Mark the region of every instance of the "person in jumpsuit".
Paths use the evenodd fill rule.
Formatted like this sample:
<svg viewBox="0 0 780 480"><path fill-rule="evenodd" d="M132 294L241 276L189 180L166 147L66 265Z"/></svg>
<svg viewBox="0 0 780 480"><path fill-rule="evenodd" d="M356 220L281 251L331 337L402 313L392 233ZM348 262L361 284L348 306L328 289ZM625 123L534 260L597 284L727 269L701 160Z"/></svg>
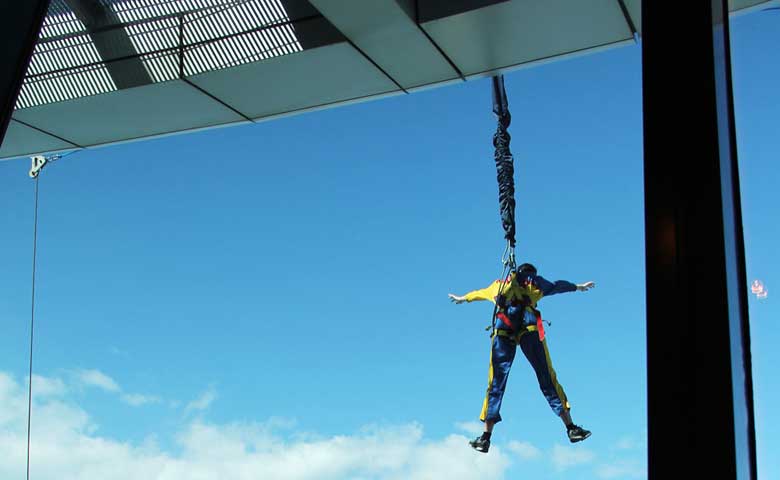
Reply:
<svg viewBox="0 0 780 480"><path fill-rule="evenodd" d="M478 452L488 453L493 426L502 420L499 413L509 374L518 344L535 372L542 392L554 413L561 418L566 427L569 440L573 443L589 438L591 432L573 423L570 413L570 405L553 369L545 338L541 315L535 306L542 297L566 292L587 291L595 286L594 282L578 284L560 280L553 283L538 275L534 265L524 263L509 275L505 281L497 280L484 289L472 291L462 296L449 294L450 299L457 304L474 301L489 300L497 304L496 326L493 330L488 386L480 417L485 426L483 434L468 443Z"/></svg>

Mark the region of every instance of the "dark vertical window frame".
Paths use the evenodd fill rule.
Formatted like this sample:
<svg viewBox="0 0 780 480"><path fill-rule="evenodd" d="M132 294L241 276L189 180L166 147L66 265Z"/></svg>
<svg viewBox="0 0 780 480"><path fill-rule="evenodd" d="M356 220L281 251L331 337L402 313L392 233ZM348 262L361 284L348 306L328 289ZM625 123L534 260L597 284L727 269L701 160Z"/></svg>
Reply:
<svg viewBox="0 0 780 480"><path fill-rule="evenodd" d="M678 2L672 11L666 2L642 2L642 39L647 297L648 471L650 480L673 478L715 478L756 479L755 444L747 308L747 296L728 43L728 12L725 0L713 0L702 2Z"/></svg>
<svg viewBox="0 0 780 480"><path fill-rule="evenodd" d="M741 202L733 95L730 47L730 31L726 1L713 1L713 35L719 144L724 231L729 313L729 326L734 409L735 450L738 479L752 480L757 478L757 470L752 372L746 267Z"/></svg>

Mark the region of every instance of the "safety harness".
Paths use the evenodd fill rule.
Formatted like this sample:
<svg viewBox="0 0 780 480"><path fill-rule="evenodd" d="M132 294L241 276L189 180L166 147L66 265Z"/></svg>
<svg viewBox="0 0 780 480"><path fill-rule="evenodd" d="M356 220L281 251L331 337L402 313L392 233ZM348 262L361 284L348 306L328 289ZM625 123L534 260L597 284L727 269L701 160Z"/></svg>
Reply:
<svg viewBox="0 0 780 480"><path fill-rule="evenodd" d="M510 285L509 289L514 289L513 293L519 296L521 300L514 299L509 306L520 308L523 312L528 311L534 314L536 321L535 326L527 326L521 327L521 331L516 334L518 340L527 331L537 331L541 342L545 338L544 323L541 313L536 307L537 301L543 297L540 291L529 282L525 282L520 286L515 286L510 283L515 281L512 275L506 280ZM505 299L500 295L496 298L497 309L496 318L500 320L510 331L495 328L495 321L494 324L494 332L505 332L500 336L512 336L512 333L517 329L510 319L506 311L507 307ZM517 289L522 290L518 295Z"/></svg>
<svg viewBox="0 0 780 480"><path fill-rule="evenodd" d="M540 330L537 325L530 325L525 327L519 332L510 331L501 329L497 329L494 335L507 338L515 344L519 344L521 339L526 333L531 332L539 332L540 340L543 340L543 328Z"/></svg>

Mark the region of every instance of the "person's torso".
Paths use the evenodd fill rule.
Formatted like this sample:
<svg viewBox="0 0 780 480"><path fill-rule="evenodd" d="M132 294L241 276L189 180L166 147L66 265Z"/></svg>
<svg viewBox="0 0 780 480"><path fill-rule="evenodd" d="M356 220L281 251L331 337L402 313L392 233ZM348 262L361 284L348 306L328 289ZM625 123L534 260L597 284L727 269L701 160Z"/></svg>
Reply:
<svg viewBox="0 0 780 480"><path fill-rule="evenodd" d="M505 295L507 301L507 305L503 312L511 324L511 330L518 331L527 326L535 325L537 320L535 310L540 299L544 296L542 292L533 282L533 277L529 276L519 282L513 281L508 291ZM498 325L499 328L510 328L502 321L502 325Z"/></svg>

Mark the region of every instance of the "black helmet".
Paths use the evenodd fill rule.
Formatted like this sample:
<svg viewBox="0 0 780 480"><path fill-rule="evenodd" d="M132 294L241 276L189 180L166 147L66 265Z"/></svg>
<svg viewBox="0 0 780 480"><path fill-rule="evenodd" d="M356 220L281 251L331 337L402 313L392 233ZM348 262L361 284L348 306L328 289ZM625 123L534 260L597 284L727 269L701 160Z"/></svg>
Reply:
<svg viewBox="0 0 780 480"><path fill-rule="evenodd" d="M516 268L516 274L528 274L535 275L537 274L537 270L535 266L529 263L523 263Z"/></svg>

